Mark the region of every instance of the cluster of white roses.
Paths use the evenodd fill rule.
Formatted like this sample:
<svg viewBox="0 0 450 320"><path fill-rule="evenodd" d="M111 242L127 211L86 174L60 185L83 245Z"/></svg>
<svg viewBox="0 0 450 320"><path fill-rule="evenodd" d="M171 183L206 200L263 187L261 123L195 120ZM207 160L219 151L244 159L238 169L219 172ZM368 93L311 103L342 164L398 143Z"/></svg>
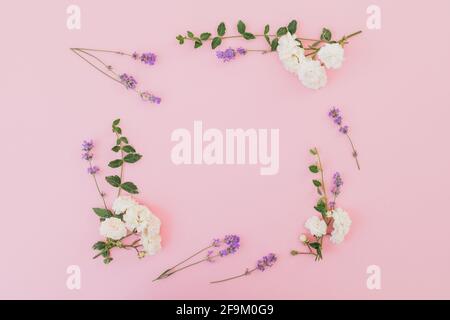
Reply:
<svg viewBox="0 0 450 320"><path fill-rule="evenodd" d="M100 224L100 234L110 239L119 240L131 233L135 233L140 236L139 242L142 247L145 254L152 255L156 254L161 248L161 240L160 231L161 221L145 206L138 204L134 199L129 196L119 196L114 202L112 208L115 214L123 218L113 217L107 218Z"/></svg>
<svg viewBox="0 0 450 320"><path fill-rule="evenodd" d="M305 51L295 36L288 32L279 39L277 50L280 60L287 71L297 74L299 79L305 87L312 89L318 89L325 86L327 82L326 68L331 69L337 69L341 67L344 59L344 48L338 43L327 43L318 50L317 54L318 60L305 56Z"/></svg>
<svg viewBox="0 0 450 320"><path fill-rule="evenodd" d="M327 218L332 219L333 225L333 229L331 233L330 241L335 244L340 244L348 233L350 229L352 222L347 212L340 208L327 212ZM305 223L305 229L306 227L315 238L320 238L327 235L327 231L328 227L327 223L322 219L317 216L311 216ZM300 240L304 243L308 242L306 235L301 235Z"/></svg>

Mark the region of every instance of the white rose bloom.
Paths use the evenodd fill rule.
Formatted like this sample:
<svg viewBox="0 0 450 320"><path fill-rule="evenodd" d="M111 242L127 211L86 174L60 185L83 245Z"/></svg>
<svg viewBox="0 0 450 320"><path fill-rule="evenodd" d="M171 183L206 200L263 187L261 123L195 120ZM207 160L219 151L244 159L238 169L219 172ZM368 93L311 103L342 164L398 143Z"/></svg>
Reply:
<svg viewBox="0 0 450 320"><path fill-rule="evenodd" d="M141 232L145 229L148 229L149 235L154 235L159 234L161 223L159 219L146 207L142 205L135 205L127 210L123 217L124 220L128 229L131 231L138 230L136 231Z"/></svg>
<svg viewBox="0 0 450 320"><path fill-rule="evenodd" d="M332 69L337 69L341 67L344 60L344 50L342 46L337 43L332 43L334 44L327 44L321 47L317 55L320 60L324 63L327 68Z"/></svg>
<svg viewBox="0 0 450 320"><path fill-rule="evenodd" d="M348 234L352 222L348 214L343 209L339 208L337 208L332 212L333 222L333 226L334 230L332 231L330 241L336 244L338 244L342 242L347 234Z"/></svg>
<svg viewBox="0 0 450 320"><path fill-rule="evenodd" d="M313 236L315 236L320 237L326 234L327 230L327 226L325 222L318 217L316 216L311 216L305 223L305 228L307 228Z"/></svg>
<svg viewBox="0 0 450 320"><path fill-rule="evenodd" d="M306 60L299 64L298 75L299 79L305 87L312 89L318 89L325 86L327 81L327 77L325 68L321 65L319 61L314 60L310 59L306 59Z"/></svg>
<svg viewBox="0 0 450 320"><path fill-rule="evenodd" d="M114 202L112 207L113 211L117 214L121 214L123 213L130 208L136 205L137 205L137 203L134 199L129 196L119 196Z"/></svg>
<svg viewBox="0 0 450 320"><path fill-rule="evenodd" d="M304 243L307 242L307 236L305 234L301 234L299 238L300 242Z"/></svg>
<svg viewBox="0 0 450 320"><path fill-rule="evenodd" d="M118 240L127 235L127 231L124 221L123 223L120 219L113 217L112 218L108 218L103 221L100 226L100 233L101 235L114 240Z"/></svg>
<svg viewBox="0 0 450 320"><path fill-rule="evenodd" d="M161 236L159 235L149 236L144 231L141 236L140 243L143 247L143 251L147 254L150 255L154 255L161 250Z"/></svg>
<svg viewBox="0 0 450 320"><path fill-rule="evenodd" d="M300 47L300 43L296 40L294 35L288 33L281 37L278 42L277 51L280 59L285 69L290 72L294 73L298 71L299 64L305 59L304 52L303 48Z"/></svg>

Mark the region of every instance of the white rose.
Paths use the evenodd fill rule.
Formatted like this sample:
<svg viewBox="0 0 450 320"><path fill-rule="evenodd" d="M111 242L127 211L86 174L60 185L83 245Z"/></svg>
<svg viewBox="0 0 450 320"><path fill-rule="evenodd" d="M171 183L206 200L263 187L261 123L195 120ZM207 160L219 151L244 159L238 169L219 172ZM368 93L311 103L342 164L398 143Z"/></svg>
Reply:
<svg viewBox="0 0 450 320"><path fill-rule="evenodd" d="M125 224L120 219L113 217L105 219L101 224L100 227L100 233L101 235L114 240L118 240L122 238L127 235L127 230Z"/></svg>
<svg viewBox="0 0 450 320"><path fill-rule="evenodd" d="M306 60L299 64L298 75L299 79L305 87L312 89L318 89L325 86L327 81L327 77L325 69L320 63L319 61L314 60L310 59L306 59Z"/></svg>
<svg viewBox="0 0 450 320"><path fill-rule="evenodd" d="M338 244L342 242L347 234L348 234L352 222L348 214L343 209L339 208L333 210L332 214L333 220L333 232L332 230L330 241L336 244Z"/></svg>
<svg viewBox="0 0 450 320"><path fill-rule="evenodd" d="M317 217L318 216L312 216L306 221L305 226L310 232L313 236L320 237L326 234L327 230L327 226L325 222Z"/></svg>
<svg viewBox="0 0 450 320"><path fill-rule="evenodd" d="M136 205L137 205L137 203L134 199L129 196L119 196L114 202L112 207L113 211L117 214L121 214L123 213L130 208Z"/></svg>
<svg viewBox="0 0 450 320"><path fill-rule="evenodd" d="M307 242L307 236L305 234L301 234L299 238L300 242L304 243Z"/></svg>
<svg viewBox="0 0 450 320"><path fill-rule="evenodd" d="M298 71L299 64L305 59L304 52L303 48L300 47L300 43L296 40L294 35L288 33L281 37L278 42L277 51L280 59L285 69L290 72L294 73Z"/></svg>
<svg viewBox="0 0 450 320"><path fill-rule="evenodd" d="M147 254L150 255L154 255L161 250L161 236L159 235L149 236L145 233L142 233L140 241L140 243L143 247L143 251Z"/></svg>
<svg viewBox="0 0 450 320"><path fill-rule="evenodd" d="M333 43L335 44L327 44L321 47L317 55L320 60L324 63L327 68L332 69L337 69L341 67L344 60L344 50L342 46L337 43Z"/></svg>
<svg viewBox="0 0 450 320"><path fill-rule="evenodd" d="M154 235L159 234L161 222L148 208L142 205L135 205L127 210L123 217L124 220L128 229L131 231L138 230L136 231L141 232L145 229L147 229L150 235Z"/></svg>

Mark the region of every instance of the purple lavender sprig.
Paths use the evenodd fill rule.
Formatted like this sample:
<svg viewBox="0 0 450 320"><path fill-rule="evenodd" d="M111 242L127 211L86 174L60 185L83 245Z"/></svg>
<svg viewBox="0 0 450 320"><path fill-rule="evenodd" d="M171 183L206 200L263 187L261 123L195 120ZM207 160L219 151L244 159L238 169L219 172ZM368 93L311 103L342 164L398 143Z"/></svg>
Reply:
<svg viewBox="0 0 450 320"><path fill-rule="evenodd" d="M338 127L339 128L339 132L345 135L348 139L351 145L352 149L353 150L352 155L355 159L358 169L359 170L360 170L360 166L358 158L358 154L354 146L352 139L350 138L349 131L349 126L344 124L343 122L343 118L340 111L337 107L333 107L328 113L328 115Z"/></svg>
<svg viewBox="0 0 450 320"><path fill-rule="evenodd" d="M164 279L178 272L201 263L206 262L213 262L217 259L236 253L240 247L240 237L236 235L227 235L222 239L213 239L211 243L206 247L198 251L189 257L172 267L166 270L157 277L153 281ZM192 259L197 256L207 251L203 258L189 264L185 265L184 264Z"/></svg>
<svg viewBox="0 0 450 320"><path fill-rule="evenodd" d="M92 160L94 156L92 151L94 147L94 144L92 139L88 140L84 140L81 147L82 151L82 159L87 161L89 165L87 169L87 173L91 175L92 175L93 178L98 192L102 199L105 209L108 210L107 205L105 200L105 196L104 192L101 191L97 180L96 175L100 170L98 166L94 165L93 166Z"/></svg>
<svg viewBox="0 0 450 320"><path fill-rule="evenodd" d="M228 62L234 60L238 55L241 56L246 55L247 51L247 50L241 47L237 48L238 49L229 48L223 51L220 50L216 51L216 57L224 62Z"/></svg>
<svg viewBox="0 0 450 320"><path fill-rule="evenodd" d="M141 97L143 101L147 101L156 104L161 104L161 98L154 95L146 91L140 91L137 89L138 81L133 76L126 73L118 73L111 65L104 62L96 53L110 53L124 56L128 56L135 60L151 66L156 63L157 55L151 52L148 52L140 54L136 52L129 54L124 52L118 51L94 49L82 48L71 48L72 51L94 68L109 78L121 84L127 89L134 91Z"/></svg>
<svg viewBox="0 0 450 320"><path fill-rule="evenodd" d="M264 256L260 259L257 261L256 265L253 269L249 269L247 268L244 273L235 276L220 280L211 282L209 283L214 284L236 279L242 277L247 276L251 274L256 270L263 271L273 266L277 260L277 256L272 253L267 254L269 255Z"/></svg>

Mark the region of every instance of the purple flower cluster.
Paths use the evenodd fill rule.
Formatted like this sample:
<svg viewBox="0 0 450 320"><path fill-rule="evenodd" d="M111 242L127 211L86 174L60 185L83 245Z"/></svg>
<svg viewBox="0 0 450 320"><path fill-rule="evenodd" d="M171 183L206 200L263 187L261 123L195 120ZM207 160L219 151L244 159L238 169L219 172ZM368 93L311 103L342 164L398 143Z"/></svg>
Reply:
<svg viewBox="0 0 450 320"><path fill-rule="evenodd" d="M340 111L338 108L334 107L329 111L328 115L333 121L335 124L339 126L339 131L343 134L347 134L349 130L349 128L347 125L343 125L343 118L340 113Z"/></svg>
<svg viewBox="0 0 450 320"><path fill-rule="evenodd" d="M341 190L341 186L343 185L343 181L339 172L336 172L333 176L333 185L331 189L332 194L336 197L337 196L340 194Z"/></svg>
<svg viewBox="0 0 450 320"><path fill-rule="evenodd" d="M120 79L122 84L124 84L127 89L135 89L137 84L137 82L134 78L134 77L125 73L121 75L120 74Z"/></svg>
<svg viewBox="0 0 450 320"><path fill-rule="evenodd" d="M219 51L221 50L216 51L216 55L218 59L223 61L224 62L228 62L232 60L238 55L245 55L247 52L247 50L241 47L237 48L238 49L229 48L223 51Z"/></svg>
<svg viewBox="0 0 450 320"><path fill-rule="evenodd" d="M92 166L91 161L93 157L93 153L91 152L94 146L93 141L91 140L84 140L82 144L82 151L83 151L82 155L82 159L83 159L89 162L89 166L87 170L88 173L92 175L96 174L99 170L100 169L96 166Z"/></svg>
<svg viewBox="0 0 450 320"><path fill-rule="evenodd" d="M276 254L270 253L269 254L261 258L261 259L257 261L257 265L256 268L261 271L263 271L267 268L271 267L277 260Z"/></svg>
<svg viewBox="0 0 450 320"><path fill-rule="evenodd" d="M143 91L145 92L140 92L140 94L141 98L145 101L148 101L152 103L159 104L161 103L161 98L154 95L147 91Z"/></svg>
<svg viewBox="0 0 450 320"><path fill-rule="evenodd" d="M140 55L139 53L135 52L132 54L132 58L135 60L139 60L144 63L150 65L154 65L157 57L156 54L150 52L144 53Z"/></svg>

